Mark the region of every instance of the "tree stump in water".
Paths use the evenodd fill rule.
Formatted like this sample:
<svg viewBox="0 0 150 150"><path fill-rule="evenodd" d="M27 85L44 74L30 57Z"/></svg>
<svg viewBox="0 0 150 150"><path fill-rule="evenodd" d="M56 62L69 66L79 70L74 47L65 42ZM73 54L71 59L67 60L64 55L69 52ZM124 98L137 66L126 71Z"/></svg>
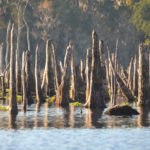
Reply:
<svg viewBox="0 0 150 150"><path fill-rule="evenodd" d="M12 25L11 34L11 46L10 61L10 88L9 86L10 91L10 95L9 106L9 112L15 114L17 114L18 110L17 107L16 92L16 85L15 70L15 52L13 48L13 37L14 25Z"/></svg>
<svg viewBox="0 0 150 150"><path fill-rule="evenodd" d="M103 84L102 77L102 69L100 61L100 55L98 47L98 37L96 32L94 30L92 33L92 63L91 67L90 84L90 91L89 95L88 100L84 106L87 107L93 108L100 107L105 107L104 97L103 93L104 94Z"/></svg>
<svg viewBox="0 0 150 150"><path fill-rule="evenodd" d="M136 112L138 111L134 109L127 105L115 105L115 106L108 108L108 110L104 113L108 115L125 116L137 115L140 113Z"/></svg>

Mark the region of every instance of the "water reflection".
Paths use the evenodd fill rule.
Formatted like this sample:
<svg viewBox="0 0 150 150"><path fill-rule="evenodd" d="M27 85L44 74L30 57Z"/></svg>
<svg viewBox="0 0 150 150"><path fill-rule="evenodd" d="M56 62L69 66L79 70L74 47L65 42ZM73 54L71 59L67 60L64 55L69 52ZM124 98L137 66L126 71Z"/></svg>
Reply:
<svg viewBox="0 0 150 150"><path fill-rule="evenodd" d="M142 127L146 127L150 126L150 108L146 107L147 108L139 107L138 110L141 114L137 116L128 117L124 117L110 116L103 114L104 110L102 109L93 109L95 110L90 109L82 108L82 112L81 114L80 107L77 107L71 106L67 108L53 106L48 103L46 103L40 106L39 104L35 105L34 104L29 107L28 108L26 113L23 113L20 108L19 111L18 115L13 115L8 112L4 111L0 111L0 129L15 129L38 128L91 128L112 128L117 127L122 128L126 127L129 128ZM21 108L21 105L17 107Z"/></svg>
<svg viewBox="0 0 150 150"><path fill-rule="evenodd" d="M8 126L9 124L8 128L11 129L16 129L17 127L16 120L17 114L15 114L9 113L9 122Z"/></svg>
<svg viewBox="0 0 150 150"><path fill-rule="evenodd" d="M140 114L138 117L138 126L141 127L146 127L150 125L150 123L148 119L148 116L150 111L150 107L140 107L139 106L138 111Z"/></svg>

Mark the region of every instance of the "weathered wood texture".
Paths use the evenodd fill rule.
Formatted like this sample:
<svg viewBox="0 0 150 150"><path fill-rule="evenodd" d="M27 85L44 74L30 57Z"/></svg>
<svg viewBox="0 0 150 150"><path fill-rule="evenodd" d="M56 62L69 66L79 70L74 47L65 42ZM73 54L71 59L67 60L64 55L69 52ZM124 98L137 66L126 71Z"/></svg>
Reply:
<svg viewBox="0 0 150 150"><path fill-rule="evenodd" d="M100 59L100 55L98 45L98 36L96 32L94 30L92 33L92 63L91 67L90 84L90 91L89 95L88 100L84 106L87 107L93 108L100 107L105 107L104 97L103 93L104 94L103 84L102 79L102 69Z"/></svg>
<svg viewBox="0 0 150 150"><path fill-rule="evenodd" d="M64 66L62 74L61 83L58 88L56 94L56 99L55 104L58 105L65 106L69 106L70 92L70 86L71 70L71 54L72 50L70 45L68 46L67 47L66 52L64 60Z"/></svg>
<svg viewBox="0 0 150 150"><path fill-rule="evenodd" d="M17 107L16 92L16 85L15 70L15 55L16 57L15 50L13 48L13 37L14 25L12 25L11 34L11 46L10 61L10 88L9 86L10 92L10 96L9 105L9 109L10 113L17 113L18 111Z"/></svg>
<svg viewBox="0 0 150 150"><path fill-rule="evenodd" d="M45 101L41 88L40 73L40 60L38 50L38 45L36 48L35 64L35 81L36 93L36 97L37 103L39 103L40 104L45 102Z"/></svg>
<svg viewBox="0 0 150 150"><path fill-rule="evenodd" d="M149 70L148 72L149 68L149 60L148 49L142 44L140 44L139 47L139 72L138 87L138 105L144 106L148 104L149 102L150 104L149 95Z"/></svg>
<svg viewBox="0 0 150 150"><path fill-rule="evenodd" d="M134 96L138 96L138 78L137 65L137 60L135 55L134 62L133 61L134 65L133 68L134 66L133 73L133 90L132 91Z"/></svg>
<svg viewBox="0 0 150 150"><path fill-rule="evenodd" d="M26 55L25 57L25 52L23 52L22 57L22 63L21 76L22 92L22 109L25 113L26 111L26 107L27 101L26 103L27 98L26 87L25 77L26 79L25 71L26 57L25 59Z"/></svg>
<svg viewBox="0 0 150 150"><path fill-rule="evenodd" d="M35 93L35 81L32 69L32 58L31 53L28 49L25 54L26 58L26 63L25 67L26 75L26 86L27 100L27 104L30 105L34 103L32 96L32 93Z"/></svg>

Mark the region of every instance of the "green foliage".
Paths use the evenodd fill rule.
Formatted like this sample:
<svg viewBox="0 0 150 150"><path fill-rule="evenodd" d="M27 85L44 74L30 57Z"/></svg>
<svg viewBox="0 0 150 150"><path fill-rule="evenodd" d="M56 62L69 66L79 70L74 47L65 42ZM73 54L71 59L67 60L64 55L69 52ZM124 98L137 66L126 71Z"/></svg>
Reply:
<svg viewBox="0 0 150 150"><path fill-rule="evenodd" d="M47 96L46 99L47 102L49 103L53 103L56 98L56 96L51 97Z"/></svg>
<svg viewBox="0 0 150 150"><path fill-rule="evenodd" d="M75 106L76 107L82 106L82 103L78 102L72 102L68 104Z"/></svg>
<svg viewBox="0 0 150 150"><path fill-rule="evenodd" d="M145 40L146 44L149 44L150 42L150 1L148 0L144 0L140 1L136 3L135 4L133 7L133 14L131 19L132 23L136 26L138 32L143 32L145 35Z"/></svg>
<svg viewBox="0 0 150 150"><path fill-rule="evenodd" d="M7 111L8 111L9 107L10 106L4 106L0 105L0 110Z"/></svg>

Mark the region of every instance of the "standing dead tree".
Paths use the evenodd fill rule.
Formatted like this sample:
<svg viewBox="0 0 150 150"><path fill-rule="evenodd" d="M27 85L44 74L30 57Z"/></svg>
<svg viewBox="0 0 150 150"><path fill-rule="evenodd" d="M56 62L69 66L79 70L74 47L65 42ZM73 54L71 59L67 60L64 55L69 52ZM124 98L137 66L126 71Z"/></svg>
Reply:
<svg viewBox="0 0 150 150"><path fill-rule="evenodd" d="M91 52L92 52L90 48L87 49L86 60L86 66L85 70L86 78L86 102L88 102L88 100L90 89L90 79L91 65L91 56L92 56Z"/></svg>
<svg viewBox="0 0 150 150"><path fill-rule="evenodd" d="M16 52L16 92L19 93L21 92L21 67L19 58L20 48L20 42L21 28L22 28L21 25L21 7L18 3L18 24L17 33L17 37Z"/></svg>
<svg viewBox="0 0 150 150"><path fill-rule="evenodd" d="M26 89L26 81L25 83L26 76L25 78L26 74L25 76L25 71L26 57L25 59L26 55L25 57L25 52L23 52L22 57L22 66L21 75L21 79L22 83L21 81L22 85L22 103L23 101L22 109L25 113L26 111L26 104L27 104L26 100L27 96Z"/></svg>
<svg viewBox="0 0 150 150"><path fill-rule="evenodd" d="M53 63L52 61L53 57L52 46L52 42L51 40L47 40L46 45L46 60L44 73L42 87L43 89L45 85L45 95L48 96L54 95L55 91L54 86L54 76Z"/></svg>
<svg viewBox="0 0 150 150"><path fill-rule="evenodd" d="M149 57L147 47L146 47L142 44L140 44L139 47L139 72L138 87L138 105L145 106L149 103L150 103L149 96L149 70L148 72L149 68Z"/></svg>
<svg viewBox="0 0 150 150"><path fill-rule="evenodd" d="M11 22L10 19L7 27L6 40L6 48L5 61L5 65L7 68L8 63L9 65L9 60L10 46L10 34L11 26ZM9 87L9 71L6 71L6 78L7 84Z"/></svg>
<svg viewBox="0 0 150 150"><path fill-rule="evenodd" d="M17 107L16 92L16 85L15 70L15 55L16 57L15 50L13 48L13 38L14 24L12 25L11 34L11 46L10 61L10 85L9 90L10 88L10 93L9 108L9 112L12 113L16 114L18 111Z"/></svg>
<svg viewBox="0 0 150 150"><path fill-rule="evenodd" d="M118 74L118 73L115 72L113 67L111 59L110 58L110 63L112 70L113 74L117 73L116 74L116 79L119 86L119 87L124 95L125 97L128 102L133 102L135 100L133 95L131 91L125 84L121 78Z"/></svg>
<svg viewBox="0 0 150 150"><path fill-rule="evenodd" d="M0 46L0 73L2 73L4 68L4 64L3 57L4 59L3 47L3 43L1 43Z"/></svg>
<svg viewBox="0 0 150 150"><path fill-rule="evenodd" d="M64 60L64 66L62 74L61 83L58 88L56 94L56 99L55 103L56 105L67 106L69 105L70 93L70 86L71 70L71 56L72 50L70 45L68 46L67 47L66 52Z"/></svg>
<svg viewBox="0 0 150 150"><path fill-rule="evenodd" d="M137 96L138 94L138 79L137 66L137 60L135 55L134 62L133 62L134 64L133 68L134 66L133 75L133 90L132 91L134 96Z"/></svg>
<svg viewBox="0 0 150 150"><path fill-rule="evenodd" d="M41 88L40 73L40 61L38 51L38 45L36 48L35 64L35 79L36 93L36 99L38 104L44 103L45 101Z"/></svg>
<svg viewBox="0 0 150 150"><path fill-rule="evenodd" d="M90 84L90 91L89 95L88 100L85 104L85 105L83 106L92 108L99 107L105 107L104 97L103 93L104 95L104 88L102 82L102 69L100 61L100 55L98 47L98 37L96 32L94 30L92 33L92 63L91 67Z"/></svg>
<svg viewBox="0 0 150 150"><path fill-rule="evenodd" d="M28 49L25 53L26 59L26 64L25 68L26 74L26 86L27 100L27 104L30 105L34 102L32 97L32 93L33 93L36 91L34 90L35 86L35 81L34 76L32 70L32 58L31 53Z"/></svg>

